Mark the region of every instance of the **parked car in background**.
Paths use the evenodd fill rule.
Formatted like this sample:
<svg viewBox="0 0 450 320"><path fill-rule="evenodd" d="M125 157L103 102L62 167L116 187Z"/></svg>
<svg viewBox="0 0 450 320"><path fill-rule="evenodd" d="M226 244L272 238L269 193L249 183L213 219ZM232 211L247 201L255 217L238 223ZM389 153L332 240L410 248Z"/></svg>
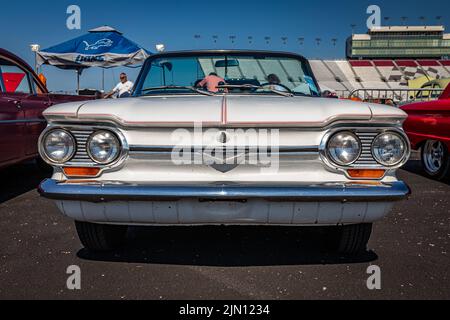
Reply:
<svg viewBox="0 0 450 320"><path fill-rule="evenodd" d="M401 107L408 114L408 118L405 123L404 127L411 141L413 150L421 150L421 159L423 167L427 175L438 180L443 180L450 177L450 161L449 157L450 143L450 84L446 89L439 99L434 101L412 103Z"/></svg>
<svg viewBox="0 0 450 320"><path fill-rule="evenodd" d="M166 225L170 226L223 225L267 225L323 227L325 239L333 244L335 249L344 254L357 254L366 250L373 223L387 216L396 201L404 199L411 193L405 183L397 179L396 172L409 158L410 144L401 126L408 115L397 108L382 105L323 98L308 61L297 54L257 51L217 51L168 52L154 55L147 60L140 73L133 97L111 101L99 100L84 104L72 103L52 107L44 112L50 125L40 137L40 154L55 170L53 177L43 182L38 190L44 197L55 200L62 213L75 220L79 237L86 248L96 251L111 250L123 243L129 225Z"/></svg>
<svg viewBox="0 0 450 320"><path fill-rule="evenodd" d="M60 103L85 100L89 98L79 96L61 95L50 94L46 87L28 64L17 56L5 50L0 48L0 168L38 157L38 150L37 143L40 135L47 125L45 120L42 114L45 109L52 105Z"/></svg>

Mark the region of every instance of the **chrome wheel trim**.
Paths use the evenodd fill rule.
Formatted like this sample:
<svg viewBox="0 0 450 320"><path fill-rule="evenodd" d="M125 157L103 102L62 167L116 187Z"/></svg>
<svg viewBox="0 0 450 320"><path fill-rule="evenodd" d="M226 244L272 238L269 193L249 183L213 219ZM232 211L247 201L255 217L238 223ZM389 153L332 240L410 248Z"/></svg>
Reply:
<svg viewBox="0 0 450 320"><path fill-rule="evenodd" d="M429 140L424 144L423 158L424 164L427 171L433 174L437 174L442 168L444 164L445 156L445 151L443 143L439 141L433 140Z"/></svg>

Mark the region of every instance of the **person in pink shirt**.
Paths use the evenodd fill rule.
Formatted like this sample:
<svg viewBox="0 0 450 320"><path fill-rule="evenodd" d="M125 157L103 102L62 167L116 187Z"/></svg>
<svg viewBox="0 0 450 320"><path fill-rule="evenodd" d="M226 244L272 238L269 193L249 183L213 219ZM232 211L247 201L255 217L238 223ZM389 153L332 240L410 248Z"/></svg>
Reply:
<svg viewBox="0 0 450 320"><path fill-rule="evenodd" d="M216 73L212 72L200 82L197 86L202 88L206 86L207 90L210 92L212 92L216 93L220 90L216 87L222 84L225 84L225 80L217 75Z"/></svg>

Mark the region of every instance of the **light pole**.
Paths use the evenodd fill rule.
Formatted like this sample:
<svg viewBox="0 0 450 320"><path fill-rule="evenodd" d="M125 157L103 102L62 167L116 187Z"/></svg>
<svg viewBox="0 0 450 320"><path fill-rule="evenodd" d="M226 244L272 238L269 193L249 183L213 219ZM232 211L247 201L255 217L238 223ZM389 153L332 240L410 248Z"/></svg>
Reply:
<svg viewBox="0 0 450 320"><path fill-rule="evenodd" d="M352 37L355 33L356 24L351 24L350 26L352 30Z"/></svg>
<svg viewBox="0 0 450 320"><path fill-rule="evenodd" d="M200 48L199 44L200 44L201 35L197 34L195 35L194 36L195 41L196 40L198 48L199 46Z"/></svg>
<svg viewBox="0 0 450 320"><path fill-rule="evenodd" d="M401 19L402 20L404 25L406 25L406 21L408 20L408 17L404 16L402 16Z"/></svg>
<svg viewBox="0 0 450 320"><path fill-rule="evenodd" d="M38 73L38 68L37 57L37 53L40 49L40 45L38 44L31 44L30 47L32 52L34 52L35 64L35 71L37 75Z"/></svg>
<svg viewBox="0 0 450 320"><path fill-rule="evenodd" d="M425 24L426 17L424 16L419 17L419 18L422 22L424 26Z"/></svg>

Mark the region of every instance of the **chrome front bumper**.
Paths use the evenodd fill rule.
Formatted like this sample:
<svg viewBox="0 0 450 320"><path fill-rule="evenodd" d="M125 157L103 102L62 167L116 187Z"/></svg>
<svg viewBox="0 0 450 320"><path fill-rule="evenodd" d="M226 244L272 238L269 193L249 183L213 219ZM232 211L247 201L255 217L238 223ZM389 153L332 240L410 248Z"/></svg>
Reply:
<svg viewBox="0 0 450 320"><path fill-rule="evenodd" d="M403 182L383 183L372 184L368 183L354 183L356 182L305 185L264 185L220 183L205 185L146 185L126 183L81 181L75 182L59 182L49 179L40 184L39 192L43 197L54 200L71 201L78 201L96 203L124 201L176 201L190 199L205 201L234 201L261 200L279 202L369 202L375 201L390 202L405 199L411 192L408 186Z"/></svg>

